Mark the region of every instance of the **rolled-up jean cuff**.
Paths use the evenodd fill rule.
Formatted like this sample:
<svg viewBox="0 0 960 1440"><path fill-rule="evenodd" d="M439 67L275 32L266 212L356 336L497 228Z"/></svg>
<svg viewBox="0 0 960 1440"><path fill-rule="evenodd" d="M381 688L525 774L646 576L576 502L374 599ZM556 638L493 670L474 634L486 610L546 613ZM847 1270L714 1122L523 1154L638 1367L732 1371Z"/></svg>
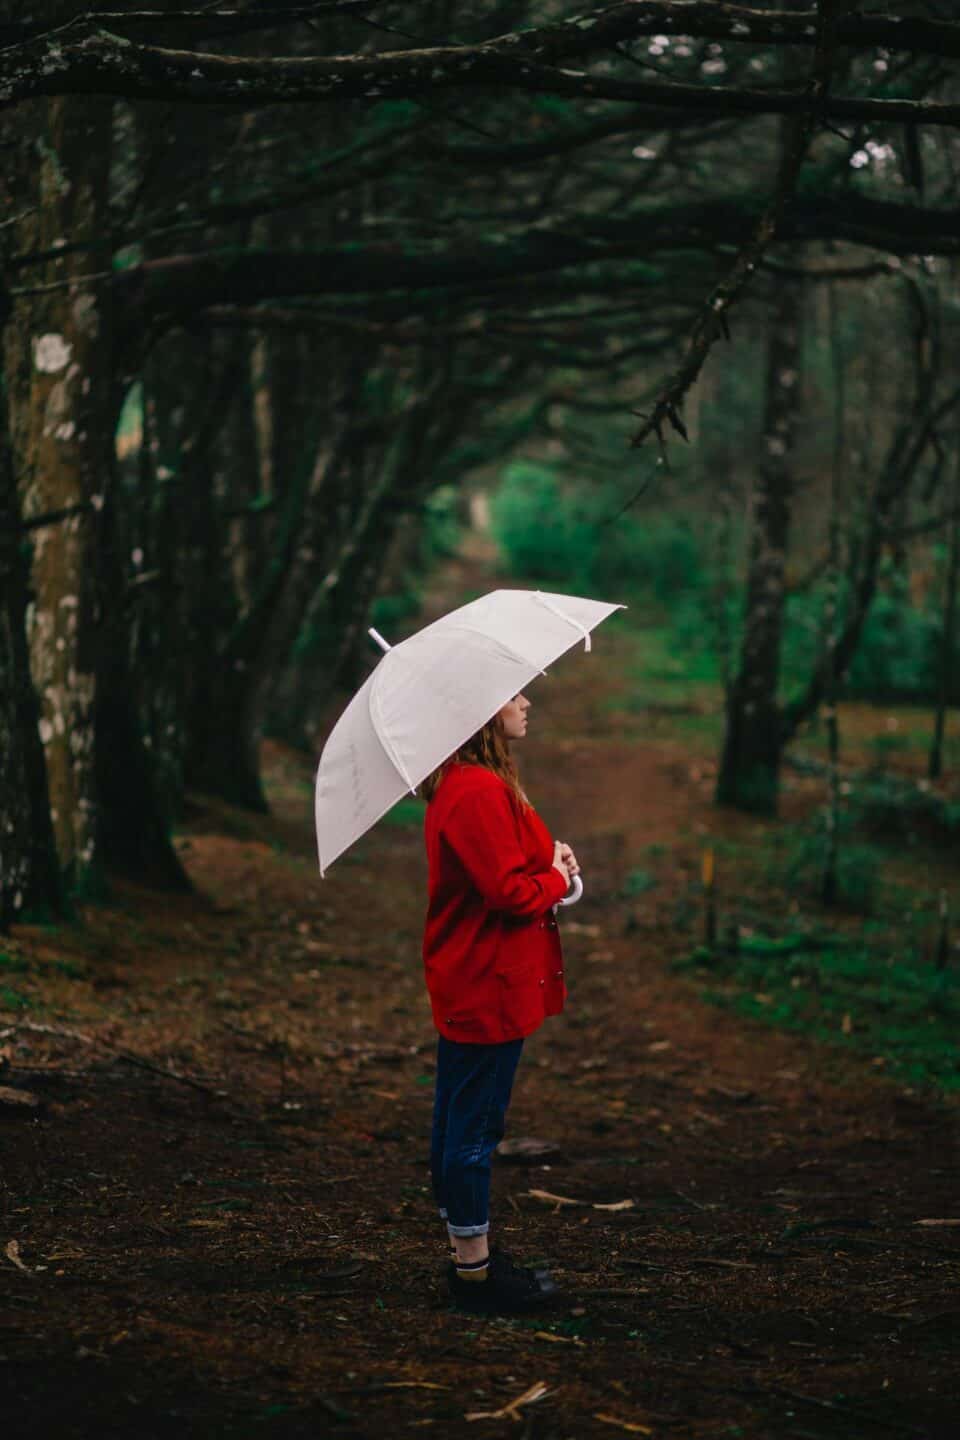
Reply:
<svg viewBox="0 0 960 1440"><path fill-rule="evenodd" d="M489 1221L483 1223L478 1225L460 1226L453 1225L448 1220L448 1228L452 1236L459 1238L470 1238L486 1234L489 1230Z"/></svg>

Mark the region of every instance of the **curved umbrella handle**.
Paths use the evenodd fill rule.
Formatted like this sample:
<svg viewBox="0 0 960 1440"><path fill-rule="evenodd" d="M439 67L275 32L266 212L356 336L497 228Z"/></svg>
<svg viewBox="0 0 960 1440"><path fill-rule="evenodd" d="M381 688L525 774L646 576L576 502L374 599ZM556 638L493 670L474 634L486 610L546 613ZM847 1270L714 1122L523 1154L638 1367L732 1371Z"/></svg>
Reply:
<svg viewBox="0 0 960 1440"><path fill-rule="evenodd" d="M566 895L557 902L558 907L568 906L576 903L581 899L583 892L583 885L581 877L578 874L574 876Z"/></svg>

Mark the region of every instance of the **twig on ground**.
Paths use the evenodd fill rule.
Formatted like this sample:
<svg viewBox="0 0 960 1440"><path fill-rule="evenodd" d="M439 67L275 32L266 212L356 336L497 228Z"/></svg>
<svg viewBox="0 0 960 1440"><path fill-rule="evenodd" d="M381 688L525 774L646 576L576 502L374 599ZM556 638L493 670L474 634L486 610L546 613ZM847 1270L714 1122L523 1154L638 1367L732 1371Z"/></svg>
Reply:
<svg viewBox="0 0 960 1440"><path fill-rule="evenodd" d="M541 1399L549 1392L543 1382L537 1382L524 1393L498 1410L492 1411L476 1411L466 1413L465 1418L468 1421L509 1418L516 1421L520 1421L519 1407L532 1404Z"/></svg>
<svg viewBox="0 0 960 1440"><path fill-rule="evenodd" d="M84 1044L102 1047L127 1063L162 1077L174 1080L217 1098L225 1098L226 1092L197 1079L157 1064L122 1047L113 1045L97 1036L92 1036L71 1027L59 1027L28 1020L16 1020L0 1034L1 1039L20 1030L77 1040Z"/></svg>

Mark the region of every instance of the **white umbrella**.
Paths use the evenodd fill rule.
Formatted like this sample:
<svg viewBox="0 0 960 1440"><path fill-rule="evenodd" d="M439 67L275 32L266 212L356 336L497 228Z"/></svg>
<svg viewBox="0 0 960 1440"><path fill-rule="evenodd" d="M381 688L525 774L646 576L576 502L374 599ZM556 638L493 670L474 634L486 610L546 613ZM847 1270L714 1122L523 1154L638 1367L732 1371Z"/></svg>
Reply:
<svg viewBox="0 0 960 1440"><path fill-rule="evenodd" d="M582 638L589 651L591 630L621 606L574 596L517 590L496 590L449 613L392 648L372 629L370 633L386 651L376 668L349 703L326 741L316 773L315 812L320 874L408 792L415 792L417 785L550 664Z"/></svg>

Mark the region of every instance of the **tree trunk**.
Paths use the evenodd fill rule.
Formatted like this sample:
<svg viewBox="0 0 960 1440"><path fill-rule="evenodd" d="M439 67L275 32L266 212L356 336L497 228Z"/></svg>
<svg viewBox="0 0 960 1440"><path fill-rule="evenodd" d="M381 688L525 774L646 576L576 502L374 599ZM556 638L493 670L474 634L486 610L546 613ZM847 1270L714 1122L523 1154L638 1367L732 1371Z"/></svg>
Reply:
<svg viewBox="0 0 960 1440"><path fill-rule="evenodd" d="M755 478L744 631L738 670L726 697L726 731L716 790L716 803L762 814L776 814L781 756L781 734L777 695L779 680L781 639L785 601L784 581L793 494L792 454L799 402L801 292L797 284L783 281L771 323L768 348L763 449Z"/></svg>
<svg viewBox="0 0 960 1440"><path fill-rule="evenodd" d="M942 756L947 711L950 701L951 670L956 647L958 588L960 581L960 513L960 478L960 437L958 435L953 488L951 500L955 513L951 523L944 599L943 620L939 658L937 699L934 720L934 729L929 756L928 773L931 780L939 779L942 774Z"/></svg>
<svg viewBox="0 0 960 1440"><path fill-rule="evenodd" d="M46 108L35 217L22 237L39 250L53 249L65 237L89 246L48 264L41 273L45 289L19 301L7 339L8 360L16 375L13 410L22 512L27 522L49 512L69 511L61 521L37 528L33 550L32 582L34 599L27 616L31 666L41 705L40 732L45 749L51 811L61 866L78 895L102 893L95 777L95 705L99 611L97 590L99 514L104 504L104 472L113 434L109 432L110 340L109 285L84 277L110 270L110 250L107 208L111 133L111 105L101 100L55 99Z"/></svg>
<svg viewBox="0 0 960 1440"><path fill-rule="evenodd" d="M45 758L39 731L39 707L31 676L26 631L29 567L16 489L5 385L0 384L0 932L14 921L36 916L64 918L69 915L50 817ZM10 311L5 292L0 291L0 335Z"/></svg>
<svg viewBox="0 0 960 1440"><path fill-rule="evenodd" d="M260 781L259 748L250 720L249 656L241 648L231 648L230 641L243 622L234 566L228 552L229 521L224 519L236 487L248 494L257 482L258 459L249 444L252 431L252 395L244 363L214 464L204 474L194 471L188 492L181 499L187 518L187 589L190 617L192 671L186 720L185 778L187 786L261 813L268 809ZM246 614L262 577L249 575L251 594ZM248 360L244 341L243 362Z"/></svg>
<svg viewBox="0 0 960 1440"><path fill-rule="evenodd" d="M829 557L827 574L823 632L826 678L824 709L827 733L827 772L828 794L824 812L826 836L821 879L821 900L825 906L835 905L838 896L840 820L841 808L839 753L839 726L836 663L836 651L839 634L840 533L839 523L840 495L845 454L846 410L845 360L841 341L838 304L835 286L830 282L826 298L831 360L831 379L833 387L833 444L830 472Z"/></svg>
<svg viewBox="0 0 960 1440"><path fill-rule="evenodd" d="M141 691L150 683L141 670L135 672L131 664L130 623L131 605L123 554L120 549L114 504L104 506L101 531L100 578L105 602L102 620L102 648L98 667L95 712L97 793L100 804L100 839L104 863L143 883L166 890L189 891L192 885L170 840L168 808L160 800L156 763L144 742L144 729L150 701Z"/></svg>

